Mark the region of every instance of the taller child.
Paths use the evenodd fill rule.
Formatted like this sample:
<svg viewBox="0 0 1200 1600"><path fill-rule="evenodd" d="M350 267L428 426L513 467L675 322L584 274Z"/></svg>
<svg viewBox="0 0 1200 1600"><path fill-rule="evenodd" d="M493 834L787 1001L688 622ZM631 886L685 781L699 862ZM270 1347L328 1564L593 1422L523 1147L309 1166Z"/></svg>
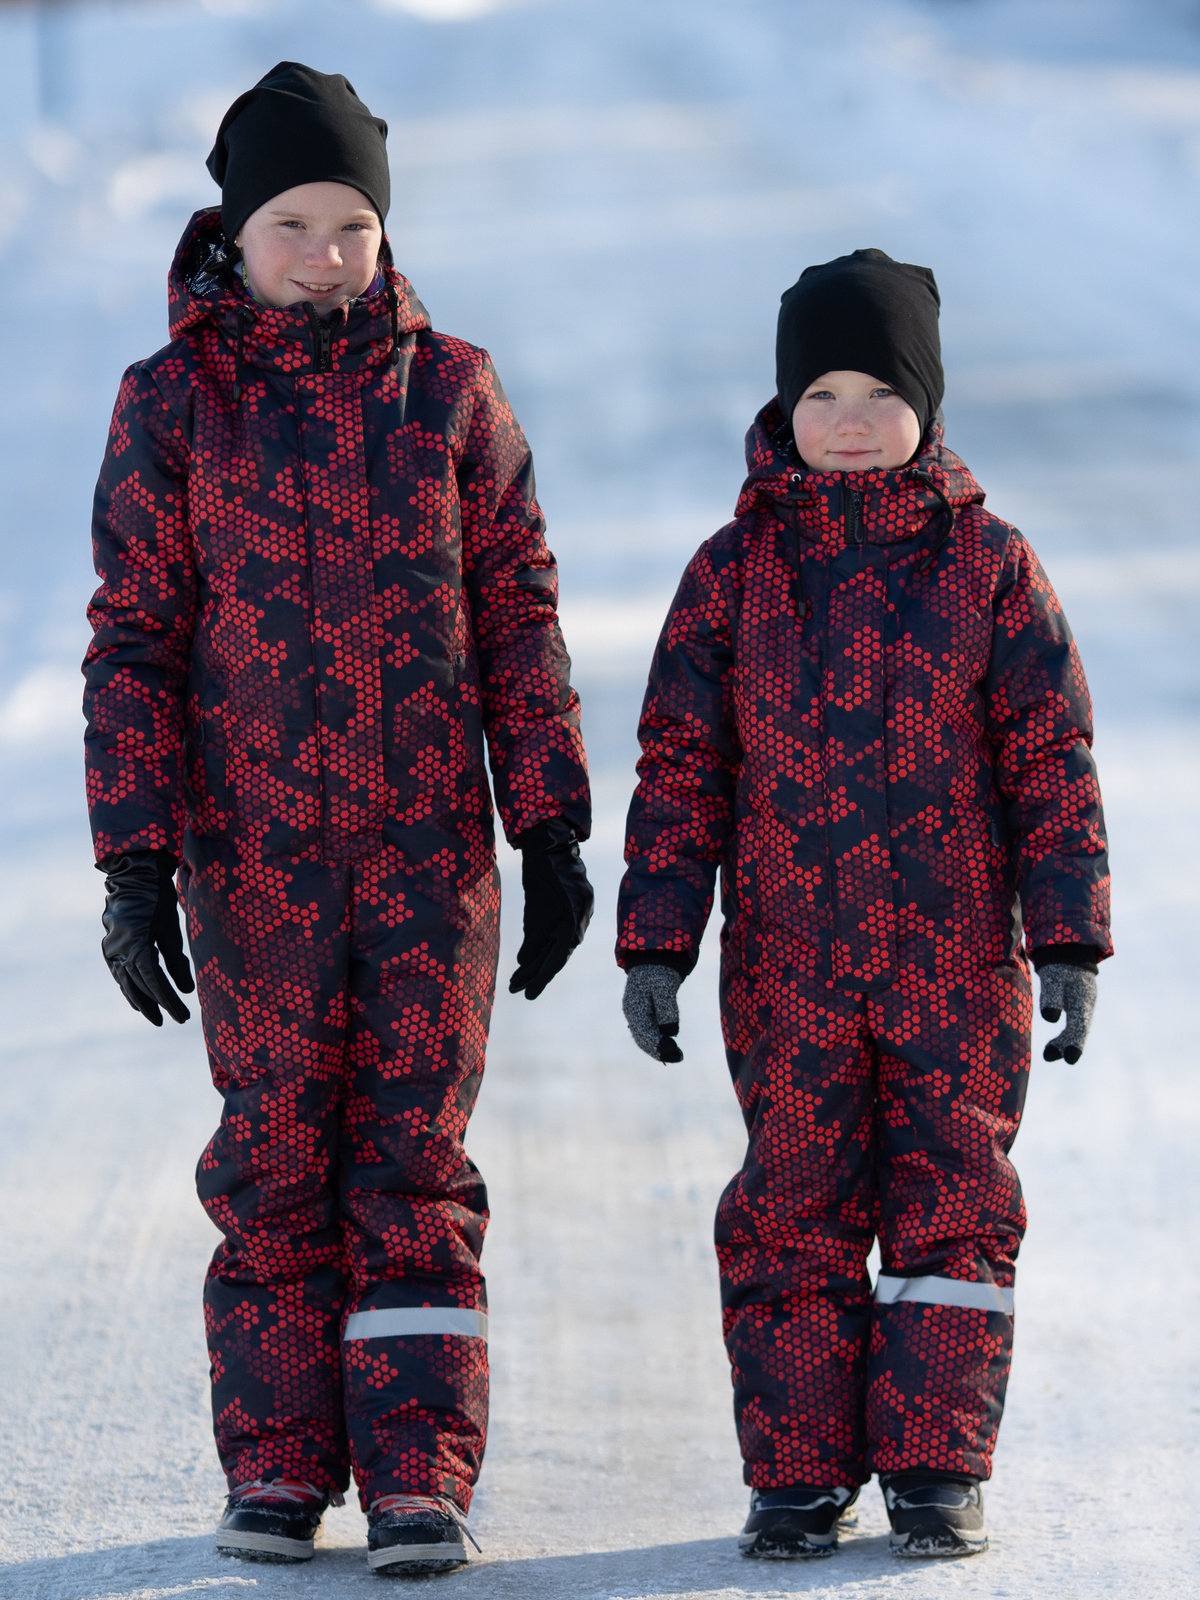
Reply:
<svg viewBox="0 0 1200 1600"><path fill-rule="evenodd" d="M1025 1215L1009 1151L1018 1127L1029 1064L1031 1001L1027 951L1041 974L1043 1014L1068 1021L1047 1055L1078 1059L1094 999L1096 960L1109 955L1108 874L1087 687L1068 625L1037 559L1019 532L983 509L983 491L942 441L938 293L931 273L868 249L806 271L784 297L778 327L777 392L747 435L748 475L732 522L701 547L684 576L655 655L641 723L640 782L631 807L618 939L631 1030L650 1055L678 1060L676 988L695 963L719 866L722 873L721 1009L728 1060L750 1135L746 1162L719 1204L717 1242L740 1442L754 1496L741 1547L751 1557L830 1554L840 1517L870 1473L880 1474L898 1555L967 1556L986 1547L979 1482L988 1476L1004 1399L1012 1340L1014 1267ZM878 1235L883 1267L872 1297L865 1261Z"/></svg>
<svg viewBox="0 0 1200 1600"><path fill-rule="evenodd" d="M232 1555L305 1559L324 1508L355 1479L369 1522L369 1562L384 1572L420 1571L465 1560L461 1522L480 1468L487 1418L486 1296L478 1262L487 1218L485 1187L461 1143L483 1069L498 954L499 891L484 739L505 834L522 849L526 931L511 988L537 996L583 937L593 900L575 842L589 834L589 783L529 450L485 352L437 332L393 260L382 226L390 203L385 131L342 77L283 62L229 108L208 161L223 203L191 218L169 273L171 343L124 374L96 496L94 638L86 659L87 781L97 861L107 875L104 953L128 1000L154 1023L188 1014L159 967L156 946L179 989L192 989L174 905L176 868L222 1123L199 1163L200 1198L222 1235L204 1287L216 1438L231 1493L217 1544Z"/></svg>

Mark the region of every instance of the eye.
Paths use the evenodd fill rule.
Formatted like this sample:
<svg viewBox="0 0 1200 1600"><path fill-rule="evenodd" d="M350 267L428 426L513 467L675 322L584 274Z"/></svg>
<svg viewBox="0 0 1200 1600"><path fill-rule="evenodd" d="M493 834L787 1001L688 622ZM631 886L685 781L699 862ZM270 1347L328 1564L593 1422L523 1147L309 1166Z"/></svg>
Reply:
<svg viewBox="0 0 1200 1600"><path fill-rule="evenodd" d="M288 219L281 222L280 227L297 230L302 228L303 224L295 219Z"/></svg>
<svg viewBox="0 0 1200 1600"><path fill-rule="evenodd" d="M888 387L880 387L872 391L871 398L885 398L894 396L896 391Z"/></svg>
<svg viewBox="0 0 1200 1600"><path fill-rule="evenodd" d="M826 390L814 391L803 397L807 400L829 400L836 399L832 392Z"/></svg>

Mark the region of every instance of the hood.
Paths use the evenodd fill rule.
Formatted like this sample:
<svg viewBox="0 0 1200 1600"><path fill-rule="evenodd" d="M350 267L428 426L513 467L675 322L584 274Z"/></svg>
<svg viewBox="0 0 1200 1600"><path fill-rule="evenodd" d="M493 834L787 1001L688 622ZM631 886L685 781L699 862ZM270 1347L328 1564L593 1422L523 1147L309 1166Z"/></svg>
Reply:
<svg viewBox="0 0 1200 1600"><path fill-rule="evenodd" d="M930 423L920 452L909 465L888 471L818 473L808 470L798 459L776 397L757 414L746 436L747 475L734 514L740 518L763 508L780 516L782 504L800 536L841 549L844 539L843 493L849 487L862 493L861 538L872 544L897 543L921 533L939 513L984 502L984 493L964 463L944 445L940 416Z"/></svg>
<svg viewBox="0 0 1200 1600"><path fill-rule="evenodd" d="M198 211L189 221L175 253L168 277L169 327L174 340L211 323L231 345L239 346L239 358L249 366L292 374L312 369L314 360L313 326L303 303L281 308L261 307L246 291L226 254L218 207ZM385 237L382 255L384 286L375 293L339 309L326 321L331 330L331 371L383 364L391 354L394 344L404 336L431 327L428 314L406 279L392 265L390 248Z"/></svg>

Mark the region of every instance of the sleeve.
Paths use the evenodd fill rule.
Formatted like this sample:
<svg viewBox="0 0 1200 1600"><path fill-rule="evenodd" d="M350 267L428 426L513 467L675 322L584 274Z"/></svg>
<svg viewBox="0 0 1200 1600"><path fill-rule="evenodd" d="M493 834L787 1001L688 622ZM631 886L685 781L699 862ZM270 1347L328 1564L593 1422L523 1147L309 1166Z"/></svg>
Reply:
<svg viewBox="0 0 1200 1600"><path fill-rule="evenodd" d="M87 610L94 635L84 661L85 764L88 802L96 859L128 849L161 849L180 855L184 823L182 768L183 714L197 595L197 578L187 526L186 495L189 449L182 421L140 364L127 370L118 396L94 501L93 542L95 567L101 582Z"/></svg>
<svg viewBox="0 0 1200 1600"><path fill-rule="evenodd" d="M1092 706L1082 664L1063 610L1033 551L1020 534L1012 534L994 599L994 632L986 689L989 740L993 748L997 788L1005 806L1028 949L1054 945L1093 945L1100 959L1111 955L1107 845L1100 791L1092 753Z"/></svg>
<svg viewBox="0 0 1200 1600"><path fill-rule="evenodd" d="M497 804L510 843L538 823L564 816L581 839L589 836L591 821L590 789L581 732L579 699L569 682L570 665L557 618L557 567L544 539L545 523L536 499L532 456L489 359L483 356L474 408L458 476L463 530L464 569L481 678L483 716Z"/></svg>
<svg viewBox="0 0 1200 1600"><path fill-rule="evenodd" d="M726 573L718 571L711 540L689 564L668 614L654 656L639 726L638 784L628 814L625 857L628 866L619 893L617 959L622 966L638 951L673 952L692 970L712 906L717 871L734 828L736 787L741 755L732 696L735 614Z"/></svg>

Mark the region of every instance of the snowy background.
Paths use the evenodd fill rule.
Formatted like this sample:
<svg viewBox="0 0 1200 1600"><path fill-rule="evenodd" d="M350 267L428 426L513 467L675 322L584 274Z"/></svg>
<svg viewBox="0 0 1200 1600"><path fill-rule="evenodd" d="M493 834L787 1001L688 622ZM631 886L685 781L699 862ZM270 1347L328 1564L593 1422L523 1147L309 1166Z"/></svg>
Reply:
<svg viewBox="0 0 1200 1600"><path fill-rule="evenodd" d="M1188 0L641 0L111 1L0 5L0 242L3 559L0 563L0 1594L28 1600L149 1600L181 1594L347 1596L370 1590L356 1508L330 1514L323 1553L302 1571L221 1562L210 1541L223 1490L209 1431L199 1293L214 1236L192 1193L192 1167L218 1116L197 1024L155 1032L128 1011L98 958L101 881L91 870L78 757L90 494L121 369L165 341L165 267L187 214L217 197L202 165L223 108L281 57L344 73L391 126L396 256L441 327L489 347L535 448L595 777L597 917L588 944L535 1007L502 994L470 1149L489 1180L494 1430L472 1523L487 1558L437 1590L483 1597L994 1596L1180 1596L1200 1589L1194 1500L1198 1425L1196 910L1200 892L1200 300L1200 6ZM877 1490L836 1560L810 1567L743 1563L732 1540L745 1511L718 1316L710 1217L744 1143L716 1032L712 950L683 993L685 1064L655 1069L626 1038L611 950L622 816L631 786L636 712L654 634L685 558L728 514L742 474L741 435L770 390L777 297L805 265L866 244L935 268L943 290L949 440L1042 555L1077 630L1093 686L1116 877L1117 960L1104 970L1093 1041L1079 1066L1037 1064L1017 1156L1032 1215L1019 1278L1018 1350L989 1503L994 1548L983 1560L929 1569L890 1562ZM516 953L510 894L503 972Z"/></svg>

